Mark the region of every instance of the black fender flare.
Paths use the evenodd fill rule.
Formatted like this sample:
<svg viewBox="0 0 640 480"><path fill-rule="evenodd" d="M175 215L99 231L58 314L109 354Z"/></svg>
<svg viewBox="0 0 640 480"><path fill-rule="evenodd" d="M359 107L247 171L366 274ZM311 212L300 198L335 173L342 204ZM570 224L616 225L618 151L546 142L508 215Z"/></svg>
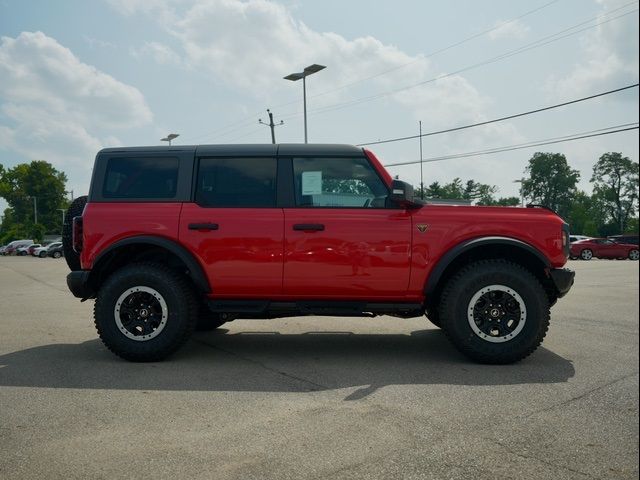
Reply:
<svg viewBox="0 0 640 480"><path fill-rule="evenodd" d="M166 238L154 236L134 236L120 240L112 244L98 255L93 263L92 273L101 262L108 258L109 254L122 247L129 245L144 244L156 246L163 248L175 255L186 265L189 271L196 288L203 293L207 294L211 292L211 287L207 277L202 267L193 255L185 247L174 241Z"/></svg>
<svg viewBox="0 0 640 480"><path fill-rule="evenodd" d="M473 249L485 246L501 245L515 247L523 250L535 256L546 268L550 268L551 264L544 254L536 248L525 242L510 237L492 236L487 236L468 240L461 242L441 257L431 271L424 287L424 292L427 297L435 291L443 274L452 262L461 255Z"/></svg>

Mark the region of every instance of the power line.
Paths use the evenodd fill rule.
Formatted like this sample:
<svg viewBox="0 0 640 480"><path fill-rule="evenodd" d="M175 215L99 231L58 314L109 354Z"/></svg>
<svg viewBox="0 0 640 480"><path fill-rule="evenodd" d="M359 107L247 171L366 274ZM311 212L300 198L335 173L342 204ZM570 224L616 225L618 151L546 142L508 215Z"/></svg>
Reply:
<svg viewBox="0 0 640 480"><path fill-rule="evenodd" d="M355 144L358 146L365 146L389 143L419 138L457 131L498 122L542 112L585 101L604 96L623 91L632 88L639 87L638 82L631 85L573 100L516 114L506 116L486 121L430 132L419 135L414 135L383 140L365 143Z"/></svg>
<svg viewBox="0 0 640 480"><path fill-rule="evenodd" d="M606 135L638 129L638 122L636 122L590 131L595 133L585 132L559 137L529 142L524 144L520 144L495 148L486 150L463 153L424 159L423 162L433 162L491 154L523 149L578 140L588 138ZM417 160L415 161L400 162L386 165L384 167L403 166L421 163ZM618 128L629 125L636 125L630 127L622 128ZM615 128L615 130L609 130Z"/></svg>
<svg viewBox="0 0 640 480"><path fill-rule="evenodd" d="M345 108L382 98L440 80L508 58L533 49L538 48L557 41L577 34L629 15L638 11L638 9L633 10L566 34L561 36L561 34L593 21L607 16L632 4L637 3L637 0L616 8L604 16L597 16L542 38L518 48L480 62L464 67L452 72L438 76L412 84L368 96L324 106L309 111L313 114L318 114ZM288 115L284 115L283 118L291 118L300 116L300 113L293 113Z"/></svg>
<svg viewBox="0 0 640 480"><path fill-rule="evenodd" d="M344 89L356 84L387 74L415 63L420 60L427 59L461 45L498 29L550 6L560 0L553 0L533 9L528 11L518 16L506 21L495 27L488 29L436 50L407 63L378 73L371 76L358 79L338 87L309 96L309 98L315 98ZM228 125L203 134L192 137L187 137L188 140L195 140L209 136L240 124L248 126L254 124L250 120L261 112L257 112L256 114L245 117L234 122ZM293 100L288 102L273 106L273 109L298 103L298 100Z"/></svg>
<svg viewBox="0 0 640 480"><path fill-rule="evenodd" d="M499 29L520 19L537 12L549 6L558 2L560 0L553 0L523 14L501 23L496 26L465 38L464 39L421 56L411 61L395 67L385 70L373 75L357 79L353 81L332 89L328 90L310 96L307 98L315 98L339 91L359 83L379 77L398 70L413 64L421 60L427 59L461 45ZM292 101L275 106L282 107L297 103L297 101Z"/></svg>

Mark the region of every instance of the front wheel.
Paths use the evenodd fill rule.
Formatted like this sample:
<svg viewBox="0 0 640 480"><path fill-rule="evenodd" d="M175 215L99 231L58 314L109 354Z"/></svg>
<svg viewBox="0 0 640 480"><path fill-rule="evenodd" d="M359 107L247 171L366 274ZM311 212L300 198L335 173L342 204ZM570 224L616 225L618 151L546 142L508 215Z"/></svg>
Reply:
<svg viewBox="0 0 640 480"><path fill-rule="evenodd" d="M590 260L593 258L593 254L592 250L588 249L585 249L581 251L580 258L583 260Z"/></svg>
<svg viewBox="0 0 640 480"><path fill-rule="evenodd" d="M176 351L189 338L195 327L197 318L198 308L194 293L184 278L164 265L149 263L136 263L125 267L112 274L99 289L94 309L94 316L96 328L101 339L108 349L124 359L141 362L160 361Z"/></svg>
<svg viewBox="0 0 640 480"><path fill-rule="evenodd" d="M548 329L549 323L549 301L544 289L535 276L519 265L503 260L486 260L472 263L462 269L449 280L443 291L439 307L440 319L444 331L458 349L466 356L481 363L498 364L507 364L521 360L533 352L541 343Z"/></svg>
<svg viewBox="0 0 640 480"><path fill-rule="evenodd" d="M637 260L640 258L640 254L638 249L631 249L628 254L628 258L631 260Z"/></svg>

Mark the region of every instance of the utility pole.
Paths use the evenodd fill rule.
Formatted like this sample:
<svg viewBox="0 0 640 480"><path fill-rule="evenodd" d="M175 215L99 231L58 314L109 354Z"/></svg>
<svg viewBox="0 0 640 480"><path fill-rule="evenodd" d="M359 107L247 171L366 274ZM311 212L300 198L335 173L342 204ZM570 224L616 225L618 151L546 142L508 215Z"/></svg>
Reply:
<svg viewBox="0 0 640 480"><path fill-rule="evenodd" d="M259 119L259 124L265 125L270 127L271 132L272 144L276 144L275 135L275 126L283 125L285 123L281 120L279 124L274 124L273 117L273 113L268 109L267 108L267 112L269 116L269 122L268 124Z"/></svg>

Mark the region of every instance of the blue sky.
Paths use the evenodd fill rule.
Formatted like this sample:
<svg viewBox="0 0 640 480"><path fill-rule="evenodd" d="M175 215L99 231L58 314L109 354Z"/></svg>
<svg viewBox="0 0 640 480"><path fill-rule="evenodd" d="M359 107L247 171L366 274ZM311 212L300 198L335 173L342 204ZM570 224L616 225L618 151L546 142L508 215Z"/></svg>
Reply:
<svg viewBox="0 0 640 480"><path fill-rule="evenodd" d="M86 193L96 150L104 146L155 145L170 131L181 134L175 143L269 143L269 128L257 124L269 108L286 123L275 130L279 143L303 141L301 85L281 78L315 62L328 67L308 80L309 138L311 142L356 143L416 134L421 119L425 132L486 120L624 86L638 81L638 1L620 0L508 0L396 1L136 0L72 1L0 0L0 163L7 167L33 159L45 159L67 173L75 195ZM520 119L423 139L424 158L516 144L638 121L638 88L616 95ZM574 142L425 164L424 183L470 178L500 187L499 196L517 195L517 180L535 150L565 153L571 165L582 172L581 187L588 190L592 166L602 153L617 150L638 161L638 130ZM386 164L420 159L417 139L371 147ZM566 37L486 65L472 66L562 31ZM420 184L419 165L389 168L391 172L416 185ZM439 77L443 78L395 93L390 91ZM352 104L348 102L372 96L379 98Z"/></svg>

